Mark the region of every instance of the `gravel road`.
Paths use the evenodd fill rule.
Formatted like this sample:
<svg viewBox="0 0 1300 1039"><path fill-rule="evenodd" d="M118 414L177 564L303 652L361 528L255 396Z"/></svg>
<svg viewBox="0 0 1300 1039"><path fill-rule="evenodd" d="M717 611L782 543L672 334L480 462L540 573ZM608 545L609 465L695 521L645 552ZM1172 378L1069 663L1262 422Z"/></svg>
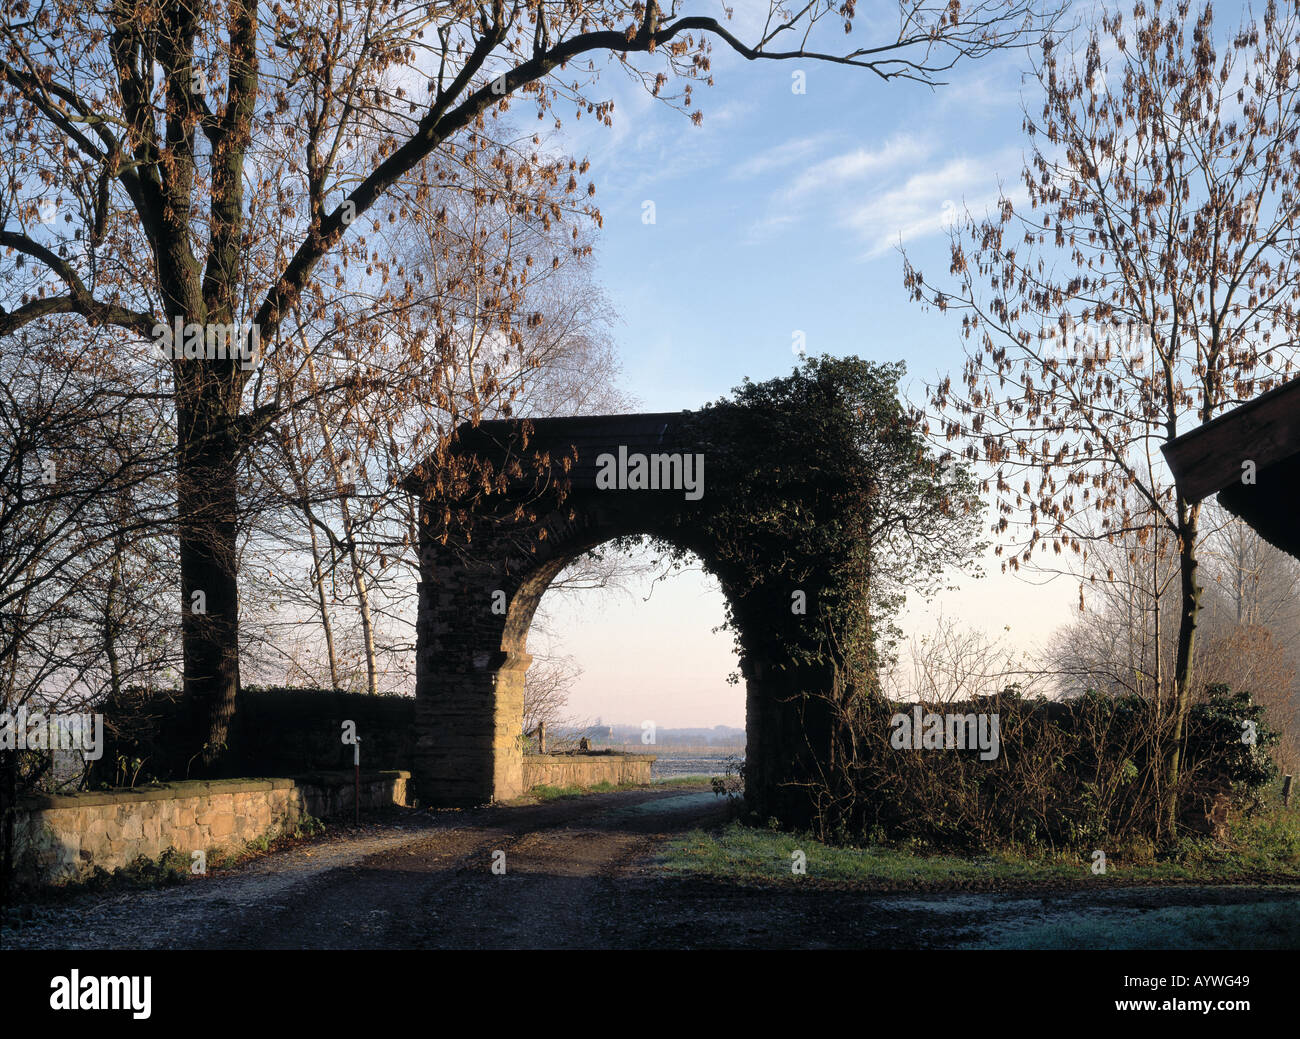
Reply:
<svg viewBox="0 0 1300 1039"><path fill-rule="evenodd" d="M724 808L711 793L679 788L651 788L553 801L456 811L400 812L358 828L331 829L326 835L175 887L103 894L86 893L39 907L0 935L6 949L133 949L700 948L946 948L1013 929L1086 912L1111 912L1118 918L1170 905L1216 905L1288 899L1300 906L1294 887L1120 888L1099 892L884 894L808 887L775 889L669 876L653 864L661 843L686 830L723 821Z"/></svg>

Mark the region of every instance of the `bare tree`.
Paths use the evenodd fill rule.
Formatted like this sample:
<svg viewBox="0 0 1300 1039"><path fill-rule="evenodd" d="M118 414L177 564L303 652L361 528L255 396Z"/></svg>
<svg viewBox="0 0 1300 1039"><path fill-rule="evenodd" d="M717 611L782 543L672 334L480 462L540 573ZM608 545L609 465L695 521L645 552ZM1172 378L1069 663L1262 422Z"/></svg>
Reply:
<svg viewBox="0 0 1300 1039"><path fill-rule="evenodd" d="M539 725L544 725L549 733L557 734L560 727L567 719L568 695L572 683L583 673L570 656L548 656L534 661L526 674L523 719L523 730L525 734L535 732Z"/></svg>
<svg viewBox="0 0 1300 1039"><path fill-rule="evenodd" d="M940 615L929 632L914 635L904 647L899 660L886 674L882 684L887 697L896 702L953 703L996 695L1015 685L1025 692L1038 683L1039 669L1026 650L1016 651L1003 636L991 636L980 629L951 622Z"/></svg>
<svg viewBox="0 0 1300 1039"><path fill-rule="evenodd" d="M1165 826L1173 832L1183 733L1194 692L1194 661L1201 592L1198 552L1202 507L1181 496L1159 461L1160 445L1278 383L1294 366L1300 277L1294 239L1300 208L1300 79L1295 64L1300 18L1293 6L1267 5L1262 19L1216 36L1210 8L1157 2L1136 5L1130 29L1120 14L1102 14L1081 55L1066 55L1050 40L1035 73L1043 95L1042 109L1024 114L1033 151L1023 174L1027 206L1004 197L993 217L967 219L953 234L950 265L956 289L937 288L907 263L904 282L917 300L963 312L962 331L972 346L958 387L946 379L932 392L946 438L966 440L965 455L986 465L999 508L998 533L1015 523L1025 536L1012 544L1005 567L1020 568L1035 552L1074 553L1087 565L1093 544L1137 529L1164 530L1178 558L1177 631L1172 668L1158 668L1171 731L1162 749ZM1088 565L1087 582L1106 576Z"/></svg>
<svg viewBox="0 0 1300 1039"><path fill-rule="evenodd" d="M1178 631L1178 556L1173 538L1161 527L1151 523L1138 524L1109 538L1093 537L1086 563L1077 558L1065 561L1076 563L1072 575L1080 579L1080 609L1076 618L1056 634L1047 650L1051 669L1062 691L1069 696L1095 689L1113 695L1136 695L1155 700L1167 676L1166 662L1172 658ZM1133 516L1145 515L1140 502L1129 509Z"/></svg>
<svg viewBox="0 0 1300 1039"><path fill-rule="evenodd" d="M852 2L772 3L762 31L743 41L723 19L687 12L688 3L534 0L406 5L367 0L330 7L303 0L264 5L244 0L195 5L178 0L111 1L98 6L9 3L0 33L0 110L10 174L0 186L5 301L0 308L0 335L59 314L118 329L122 357L141 354L174 327L187 341L154 367L170 389L176 448L185 687L204 769L217 770L227 745L238 685L239 465L281 416L306 402L275 375L299 368L297 339L286 326L299 306L314 321L342 327L351 315L321 297L351 275L372 279L383 313L401 312L412 282L384 234L424 210L431 187L418 171L431 158L442 181L458 182L465 158L480 149L479 133L517 98L533 103L541 120L565 107L611 123L613 103L593 93L601 62L615 63L664 100L700 115L691 92L694 81L711 82L710 50L715 40L750 60L818 60L859 68L882 78L934 82L958 60L1026 42L1039 29L1030 0L981 0L965 8L947 3L902 2L895 36L861 42ZM531 150L501 154L493 147L494 187L474 187L484 200L505 197L542 224L591 207L577 170ZM333 391L356 400L372 387L371 370L393 364L375 335ZM503 312L494 319L508 336L515 323ZM244 364L259 353L274 365ZM48 206L59 218L42 224Z"/></svg>
<svg viewBox="0 0 1300 1039"><path fill-rule="evenodd" d="M113 363L110 337L100 334L73 339L61 320L51 328L32 327L0 342L0 709L11 715L24 707L35 713L80 712L108 693L119 693L127 683L151 681L176 660L169 651L174 642L173 566L157 555L159 544L172 536L168 465L172 454L159 430L161 415L150 387ZM4 807L0 852L6 882L12 863L15 798L25 790L63 780L52 773L53 754L10 747L0 750L0 806Z"/></svg>
<svg viewBox="0 0 1300 1039"><path fill-rule="evenodd" d="M6 710L40 696L91 697L152 672L166 654L156 653L167 618L157 617L157 597L175 571L155 556L159 538L172 535L167 472L171 453L158 428L162 417L150 402L152 391L115 367L94 342L69 348L66 333L33 329L0 345L0 608L0 673Z"/></svg>

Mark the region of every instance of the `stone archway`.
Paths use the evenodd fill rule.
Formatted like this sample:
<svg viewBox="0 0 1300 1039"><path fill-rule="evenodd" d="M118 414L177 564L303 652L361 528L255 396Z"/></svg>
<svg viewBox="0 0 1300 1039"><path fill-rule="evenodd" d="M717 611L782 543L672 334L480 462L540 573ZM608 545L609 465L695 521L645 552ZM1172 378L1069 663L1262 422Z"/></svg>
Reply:
<svg viewBox="0 0 1300 1039"><path fill-rule="evenodd" d="M757 634L783 624L795 630L778 644L787 647L799 643L798 617L792 613L790 589L747 584L742 573L730 573L713 545L691 523L692 510L705 508L708 495L726 495L726 488L707 484L707 455L690 442L690 412L481 422L458 430L456 452L476 453L499 469L524 456L549 458L547 476L517 474L504 488L476 505L471 523L458 535L440 541L428 510L443 507L445 498L433 503L430 472L411 475L404 487L421 498L421 571L417 625L415 790L425 804L470 805L506 799L523 793L521 737L528 629L546 588L571 560L597 545L621 536L650 535L694 553L720 581L736 624L746 696L746 802L753 811L788 821L808 819L808 782L825 760L831 735L826 701L809 694L833 683L833 668L800 664ZM655 466L654 486L636 486L638 456ZM686 457L702 461L702 479L692 489L686 467Z"/></svg>

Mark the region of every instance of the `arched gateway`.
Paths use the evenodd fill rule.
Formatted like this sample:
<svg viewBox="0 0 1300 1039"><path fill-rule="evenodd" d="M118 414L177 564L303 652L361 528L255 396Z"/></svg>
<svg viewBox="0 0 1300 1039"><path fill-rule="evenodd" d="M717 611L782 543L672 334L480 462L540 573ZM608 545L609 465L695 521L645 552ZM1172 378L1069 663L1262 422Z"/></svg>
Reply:
<svg viewBox="0 0 1300 1039"><path fill-rule="evenodd" d="M833 669L795 652L805 638L813 605L794 580L755 582L697 521L727 495L725 445L701 442L689 412L482 422L459 430L454 452L477 455L500 474L522 459L522 465L485 497L473 482L452 493L433 462L406 479L405 488L421 497L421 576L417 630L417 745L413 776L418 796L427 804L478 804L523 793L521 735L528 629L542 594L565 566L588 549L620 536L650 535L695 554L720 581L738 633L747 698L746 800L754 811L790 822L808 818L810 784L824 759L829 740L828 702L815 694L833 686ZM472 490L476 496L458 533L450 534L446 520Z"/></svg>

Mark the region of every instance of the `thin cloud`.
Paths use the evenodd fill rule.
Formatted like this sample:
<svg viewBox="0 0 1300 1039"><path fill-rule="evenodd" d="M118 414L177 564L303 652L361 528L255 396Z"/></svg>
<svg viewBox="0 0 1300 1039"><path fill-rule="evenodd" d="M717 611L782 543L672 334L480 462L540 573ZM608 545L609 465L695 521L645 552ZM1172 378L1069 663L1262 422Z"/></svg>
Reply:
<svg viewBox="0 0 1300 1039"><path fill-rule="evenodd" d="M734 167L729 175L729 179L735 180L748 179L776 170L787 167L810 157L826 142L828 135L821 135L793 139L757 155Z"/></svg>
<svg viewBox="0 0 1300 1039"><path fill-rule="evenodd" d="M880 174L905 164L922 160L931 153L933 144L916 136L901 134L892 137L877 149L860 148L820 160L802 171L787 186L770 197L766 213L751 226L747 238L752 242L773 231L796 221L816 196L842 190L848 185L871 180ZM797 152L795 145L811 139L801 139L774 151L773 158L784 149Z"/></svg>
<svg viewBox="0 0 1300 1039"><path fill-rule="evenodd" d="M963 157L951 160L937 169L916 173L899 186L881 193L849 213L847 223L868 242L866 259L875 258L900 243L938 233L946 233L956 219L968 209L977 217L997 204L1002 194L990 171L1007 167L997 156L984 156L979 158Z"/></svg>
<svg viewBox="0 0 1300 1039"><path fill-rule="evenodd" d="M909 135L899 135L889 140L882 148L875 150L862 148L821 161L802 173L784 192L785 201L793 201L814 193L826 191L890 168L924 159L932 150L930 143Z"/></svg>

